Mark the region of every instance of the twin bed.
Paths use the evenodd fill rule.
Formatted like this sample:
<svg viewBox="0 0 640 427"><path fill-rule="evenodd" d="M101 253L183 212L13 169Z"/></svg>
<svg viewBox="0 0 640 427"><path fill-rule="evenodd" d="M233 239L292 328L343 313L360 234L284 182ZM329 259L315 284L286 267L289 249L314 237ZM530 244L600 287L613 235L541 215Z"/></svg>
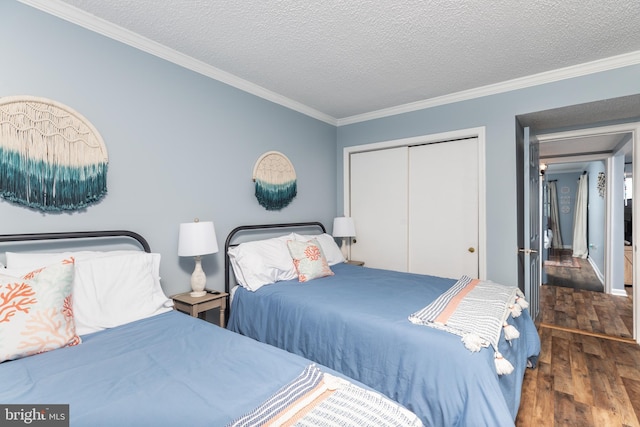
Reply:
<svg viewBox="0 0 640 427"><path fill-rule="evenodd" d="M472 318L480 324L491 310L494 294L506 292L510 298L506 304L500 301L497 318L503 330L479 343L467 338L475 336L438 321L430 322L421 316L438 304L457 287L468 292L467 283L452 279L375 269L347 264L332 237L326 234L323 224L315 222L242 226L232 231L226 241L226 291L233 292L228 329L305 357L340 372L373 388L405 406L419 416L425 425L441 426L474 425L513 425L519 407L524 370L528 367L534 367L540 350L540 341L534 324L516 289L487 282L472 281L481 294L483 286L490 290L490 299L466 307L461 323ZM265 238L265 232L279 233L283 236ZM475 298L472 290L465 302Z"/></svg>
<svg viewBox="0 0 640 427"><path fill-rule="evenodd" d="M20 252L6 252L6 267L0 272L0 405L3 409L0 420L47 416L55 405L68 405L68 413L53 415L66 417L70 426L193 426L260 425L267 421L275 425L319 425L324 422L351 425L419 426L421 422L414 414L378 393L341 374L304 358L173 310L159 283L159 255L151 253L147 242L134 232L50 233L0 236L3 250L9 241L18 244ZM106 237L120 239L124 236L137 239L142 250L90 251L23 253L24 241L69 239Z"/></svg>

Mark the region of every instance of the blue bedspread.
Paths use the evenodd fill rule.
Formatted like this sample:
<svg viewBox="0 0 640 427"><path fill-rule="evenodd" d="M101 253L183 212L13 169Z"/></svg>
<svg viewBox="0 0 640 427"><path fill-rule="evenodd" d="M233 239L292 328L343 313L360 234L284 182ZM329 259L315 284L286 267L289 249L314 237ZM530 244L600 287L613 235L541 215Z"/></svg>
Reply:
<svg viewBox="0 0 640 427"><path fill-rule="evenodd" d="M436 426L484 425L503 426L513 425L519 405L522 382L528 359L535 361L540 349L539 337L527 310L519 317L509 320L521 333L510 345L502 336L498 349L516 368L510 375L497 376L493 348L474 353L465 348L459 336L425 326L415 325L408 321L408 315L424 307L456 282L452 279L404 273L340 264L331 267L336 275L303 283L293 280L262 287L255 294L239 287L232 302L229 329L298 354L329 367L372 387L399 402L421 417L425 425Z"/></svg>
<svg viewBox="0 0 640 427"><path fill-rule="evenodd" d="M298 356L252 340L198 319L174 311L112 329L84 336L83 344L0 364L0 404L70 404L71 427L124 426L223 426L257 406L282 386L298 376L310 362Z"/></svg>

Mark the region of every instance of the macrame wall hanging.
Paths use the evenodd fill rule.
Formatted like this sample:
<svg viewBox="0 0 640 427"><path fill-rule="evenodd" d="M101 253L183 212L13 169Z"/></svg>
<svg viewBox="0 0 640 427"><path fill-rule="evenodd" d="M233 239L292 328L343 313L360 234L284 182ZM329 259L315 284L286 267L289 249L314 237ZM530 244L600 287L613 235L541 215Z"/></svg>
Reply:
<svg viewBox="0 0 640 427"><path fill-rule="evenodd" d="M597 178L597 187L600 198L605 196L606 182L605 173L603 172L599 172Z"/></svg>
<svg viewBox="0 0 640 427"><path fill-rule="evenodd" d="M88 120L69 107L48 99L26 96L0 97L0 196L12 202L44 211L69 211L83 208L101 199L107 192L106 180L108 160L107 151L101 136Z"/></svg>
<svg viewBox="0 0 640 427"><path fill-rule="evenodd" d="M253 180L255 183L255 195L260 205L269 210L279 210L287 206L297 194L297 184L295 170L292 164L284 154L276 151L270 151L263 154L257 161L254 167L253 174Z"/></svg>

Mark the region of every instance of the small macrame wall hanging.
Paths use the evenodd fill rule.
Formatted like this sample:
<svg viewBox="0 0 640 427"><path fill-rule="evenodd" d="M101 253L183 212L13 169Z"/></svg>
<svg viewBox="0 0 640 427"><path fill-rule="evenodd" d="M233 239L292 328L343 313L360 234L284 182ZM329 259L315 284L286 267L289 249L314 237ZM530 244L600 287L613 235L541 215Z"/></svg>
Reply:
<svg viewBox="0 0 640 427"><path fill-rule="evenodd" d="M597 178L597 187L599 195L599 196L604 198L605 194L606 184L605 172L599 172Z"/></svg>
<svg viewBox="0 0 640 427"><path fill-rule="evenodd" d="M260 205L269 210L279 210L287 206L297 194L297 184L295 170L292 164L284 154L276 151L270 151L263 154L257 161L254 167L253 174L253 180L255 183L255 195Z"/></svg>
<svg viewBox="0 0 640 427"><path fill-rule="evenodd" d="M102 137L88 120L70 107L48 99L28 96L0 97L0 196L9 201L43 211L70 211L80 209L98 201L106 194L108 155Z"/></svg>

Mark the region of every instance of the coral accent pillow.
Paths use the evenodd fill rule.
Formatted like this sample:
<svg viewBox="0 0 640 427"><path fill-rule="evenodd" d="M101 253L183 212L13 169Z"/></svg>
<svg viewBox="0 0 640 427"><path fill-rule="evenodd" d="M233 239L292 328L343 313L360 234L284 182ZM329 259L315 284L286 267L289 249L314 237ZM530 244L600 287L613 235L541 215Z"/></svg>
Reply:
<svg viewBox="0 0 640 427"><path fill-rule="evenodd" d="M74 259L70 258L58 263L32 271L21 277L14 277L0 274L0 362L11 360L68 346L76 345L82 342L76 333L72 307L72 286L74 274Z"/></svg>
<svg viewBox="0 0 640 427"><path fill-rule="evenodd" d="M294 265L298 274L299 281L304 282L323 277L334 275L328 264L327 260L320 245L315 238L307 242L303 242L290 240L287 243Z"/></svg>

